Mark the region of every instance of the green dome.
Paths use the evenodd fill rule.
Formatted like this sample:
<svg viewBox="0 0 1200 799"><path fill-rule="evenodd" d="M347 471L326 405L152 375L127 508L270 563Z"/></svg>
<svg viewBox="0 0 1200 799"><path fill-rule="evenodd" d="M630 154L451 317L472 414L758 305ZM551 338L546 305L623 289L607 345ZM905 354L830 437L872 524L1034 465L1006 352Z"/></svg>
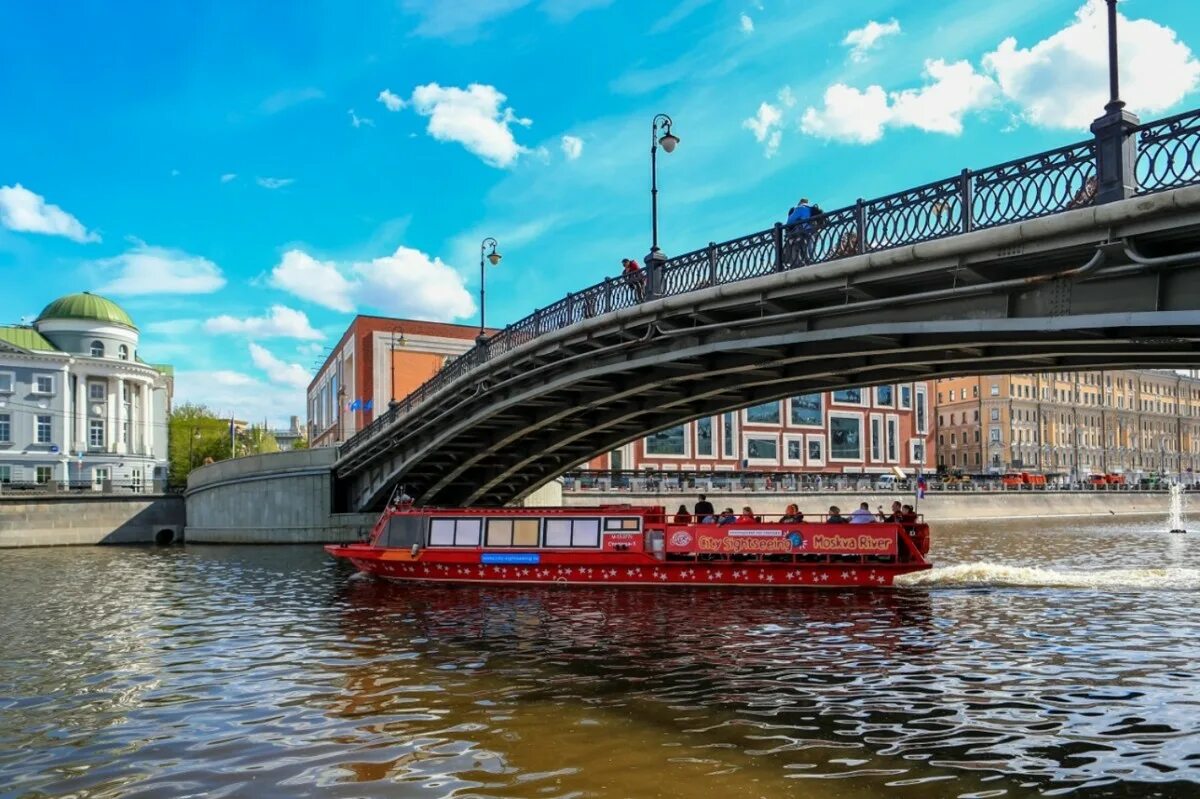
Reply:
<svg viewBox="0 0 1200 799"><path fill-rule="evenodd" d="M88 292L82 292L68 295L55 300L48 304L36 319L35 323L50 320L93 320L106 323L121 325L136 330L137 328L130 316L119 306L107 298Z"/></svg>

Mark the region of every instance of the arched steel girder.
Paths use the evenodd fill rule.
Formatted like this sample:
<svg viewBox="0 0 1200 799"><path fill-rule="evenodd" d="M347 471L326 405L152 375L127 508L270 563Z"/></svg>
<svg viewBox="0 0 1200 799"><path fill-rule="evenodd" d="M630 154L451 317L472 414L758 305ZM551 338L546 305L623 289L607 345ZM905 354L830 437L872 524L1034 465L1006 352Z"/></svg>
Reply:
<svg viewBox="0 0 1200 799"><path fill-rule="evenodd" d="M920 379L925 374L951 374L945 368L935 371L932 367L918 368L915 359L927 363L952 360L944 357L913 358L918 346L911 334L906 340L902 331L894 330L876 331L874 341L890 340L902 350L893 354L900 357L881 358L887 352L879 348L876 361L861 360L856 362L847 361L843 352L831 351L826 357L838 358L836 368L824 370L826 374L854 375L836 384L832 381L814 384L810 379L820 371L813 362L817 357L811 351L793 360L804 366L792 372L773 376L769 374L763 382L748 379L754 369L773 368L789 358L768 359L762 354L771 347L781 348L786 342L742 339L726 342L725 347L735 346L750 347L755 351L751 356L739 359L737 352L714 355L710 352L689 354L708 356L710 366L704 367L705 376L720 381L723 375L742 374L740 382L753 385L778 383L782 380L787 387L775 396L866 382L871 380L869 370L893 368L888 377L879 377L875 381ZM451 486L465 480L477 486L481 485L475 474L467 471L482 462L481 458L456 452L452 441L455 437L462 434L463 428L486 423L486 419L472 413L468 405L476 404L477 400L465 404L446 415L464 420L454 429L443 426L439 428L440 435L435 438L420 436L424 441L425 446L406 447L407 452L391 462L400 466L393 470L396 475L411 471L429 474L443 472L448 465L438 465L437 451L450 452L458 465L448 467L455 475L447 474L439 482L439 490L433 491L433 484L428 484L430 490L423 492L428 500L438 500L442 495L458 494L462 489L450 490ZM1106 345L1111 349L1114 345L1111 339L1107 339L1104 328L1131 321L1128 314L1116 314L1102 319L1075 320L1072 324L1081 324L1083 329L1071 331L1070 335L1063 336L1067 347L1041 350L1041 357L1071 356L1073 352L1090 352L1094 355ZM636 418L641 417L646 423L641 425L640 430L627 429L622 431L620 440L613 439L612 445L634 438L652 429L664 427L695 416L717 411L712 409L737 407L772 398L768 393L759 393L751 397L745 395L719 405L706 406L698 411L695 405L688 411L682 408L672 411L673 417L663 419L653 427L647 426L646 409L658 405L674 408L674 404L656 400L642 408L634 408L632 414ZM981 338L973 341L957 340L955 344L959 351L967 350L969 359L956 373L981 371L978 356L982 351L978 348L1014 347L1028 354L1036 354L1031 346L1020 341L1020 336L1033 337L1039 335L1039 331L1026 329L1024 333L998 331L1009 340L989 340ZM548 391L567 389L574 379L563 377L561 386L548 386L544 384L521 391L516 386L510 396L502 389L495 389L483 399L491 416L499 416L505 407L519 406L528 401L530 389L544 394ZM1089 368L1092 364L1125 365L1150 365L1141 361L1151 348L1145 342L1138 342L1131 348L1125 348L1115 356L1119 359L1106 361L1099 357L1089 363L1077 358L1073 363L1073 368ZM1058 326L1068 332L1070 318L1055 321L1023 320L984 320L958 322L958 326L975 327L981 330L987 327L1020 325L1048 330ZM1175 351L1165 353L1161 365L1186 365L1195 362L1193 354L1188 348L1181 351L1177 345ZM663 381L662 373L655 373L643 381L628 384L625 394L636 395ZM635 370L652 365L655 357L642 359L644 364L628 358L608 366L610 372ZM1152 325L1132 329L1138 337L1170 335L1176 331L1171 328L1159 329ZM609 443L589 449L584 448L571 452L577 461L587 456L591 452L601 452L608 448ZM486 453L492 448L477 438L465 444L474 453ZM478 499L490 494L499 481L489 479L487 488L471 491ZM1005 368L1026 371L1036 371L1025 362L1009 360ZM494 441L527 433L527 430L499 433L490 439ZM712 358L727 355L733 358L725 364L714 367ZM1183 320L1151 315L1161 323L1165 321L1172 325ZM514 468L496 464L511 478ZM522 441L521 450L540 450L527 446L534 442ZM557 414L549 414L557 421L565 417L561 411ZM727 389L717 389L713 395L727 393ZM715 342L705 342L704 347L711 348ZM591 402L589 408L603 403ZM1195 318L1188 317L1191 323L1195 325ZM939 335L947 335L949 331L942 331ZM398 461L409 465L401 467ZM786 354L785 348L777 350ZM1053 363L1045 368L1055 368ZM943 340L942 349L948 341ZM926 347L933 350L937 347Z"/></svg>

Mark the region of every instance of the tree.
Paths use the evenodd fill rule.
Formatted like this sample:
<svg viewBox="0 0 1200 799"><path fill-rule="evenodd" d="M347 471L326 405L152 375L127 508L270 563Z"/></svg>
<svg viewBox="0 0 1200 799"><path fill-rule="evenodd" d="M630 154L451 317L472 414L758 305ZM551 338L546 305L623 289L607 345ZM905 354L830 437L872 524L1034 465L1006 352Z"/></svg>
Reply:
<svg viewBox="0 0 1200 799"><path fill-rule="evenodd" d="M306 438L299 438L293 444L291 449L295 450L309 449L309 444Z"/></svg>
<svg viewBox="0 0 1200 799"><path fill-rule="evenodd" d="M227 459L231 456L229 440L229 420L220 417L205 406L192 403L183 403L172 410L168 421L170 481L173 485L185 485L189 473L209 459L214 462Z"/></svg>

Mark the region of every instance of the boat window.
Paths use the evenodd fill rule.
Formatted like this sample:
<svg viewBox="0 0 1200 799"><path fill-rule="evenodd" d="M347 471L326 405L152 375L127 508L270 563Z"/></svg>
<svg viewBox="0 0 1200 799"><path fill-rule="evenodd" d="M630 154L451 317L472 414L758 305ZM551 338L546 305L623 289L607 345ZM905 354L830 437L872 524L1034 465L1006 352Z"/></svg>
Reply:
<svg viewBox="0 0 1200 799"><path fill-rule="evenodd" d="M638 518L609 518L605 520L605 530L610 531L637 531L640 527Z"/></svg>
<svg viewBox="0 0 1200 799"><path fill-rule="evenodd" d="M430 546L479 546L482 519L476 518L461 518L459 519L435 519L431 520L430 537Z"/></svg>
<svg viewBox="0 0 1200 799"><path fill-rule="evenodd" d="M546 519L545 532L545 546L550 547L599 547L600 520L595 518L581 519L555 519Z"/></svg>
<svg viewBox="0 0 1200 799"><path fill-rule="evenodd" d="M493 518L487 520L487 527L486 546L497 546L537 547L539 539L539 520L527 518L521 519L505 519Z"/></svg>

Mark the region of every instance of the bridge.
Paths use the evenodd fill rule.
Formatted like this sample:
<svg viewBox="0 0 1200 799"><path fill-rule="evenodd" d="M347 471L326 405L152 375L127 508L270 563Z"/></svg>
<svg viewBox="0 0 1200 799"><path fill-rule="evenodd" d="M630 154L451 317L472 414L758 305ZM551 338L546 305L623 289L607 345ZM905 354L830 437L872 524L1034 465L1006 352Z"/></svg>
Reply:
<svg viewBox="0 0 1200 799"><path fill-rule="evenodd" d="M973 374L1131 367L1194 368L1200 343L1200 121L1199 110L1140 125L1118 111L1106 128L1097 122L1095 138L834 210L789 227L781 225L650 265L644 282L613 277L539 310L475 346L342 445L335 466L339 503L345 511L379 508L396 484L425 504L501 504L521 497L576 464L650 433L697 418L789 396L833 389Z"/></svg>

